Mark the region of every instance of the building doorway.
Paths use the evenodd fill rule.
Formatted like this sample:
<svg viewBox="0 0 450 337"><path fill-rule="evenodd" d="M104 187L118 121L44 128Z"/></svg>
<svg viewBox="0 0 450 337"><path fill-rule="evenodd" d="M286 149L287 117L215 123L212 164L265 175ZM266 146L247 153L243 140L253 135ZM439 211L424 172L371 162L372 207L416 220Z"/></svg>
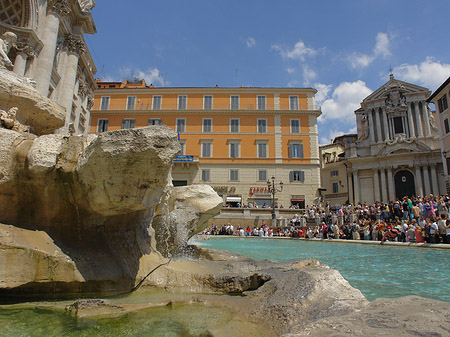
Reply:
<svg viewBox="0 0 450 337"><path fill-rule="evenodd" d="M414 176L410 171L406 170L401 170L395 174L394 180L395 182L395 190L396 198L400 199L404 197L404 196L408 196L411 197L411 196L416 194L415 187L415 181Z"/></svg>

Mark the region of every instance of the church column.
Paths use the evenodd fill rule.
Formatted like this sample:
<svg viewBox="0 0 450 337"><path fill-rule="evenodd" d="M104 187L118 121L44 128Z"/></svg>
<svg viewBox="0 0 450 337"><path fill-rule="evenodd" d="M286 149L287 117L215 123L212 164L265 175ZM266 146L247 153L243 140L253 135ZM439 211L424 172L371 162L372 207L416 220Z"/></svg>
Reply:
<svg viewBox="0 0 450 337"><path fill-rule="evenodd" d="M409 125L410 135L408 136L412 137L415 137L414 123L413 122L412 115L412 111L410 105L408 105L407 113L408 127Z"/></svg>
<svg viewBox="0 0 450 337"><path fill-rule="evenodd" d="M390 166L387 170L388 176L388 186L389 200L395 200L395 186L392 169Z"/></svg>
<svg viewBox="0 0 450 337"><path fill-rule="evenodd" d="M371 144L375 143L374 131L375 131L374 125L374 121L372 113L372 111L368 113L369 121L369 132L370 142Z"/></svg>
<svg viewBox="0 0 450 337"><path fill-rule="evenodd" d="M376 168L373 170L374 180L374 193L375 201L381 201L380 193L379 178L378 172L378 168Z"/></svg>
<svg viewBox="0 0 450 337"><path fill-rule="evenodd" d="M66 108L66 118L65 127L68 128L69 124L75 120L71 120L71 118L74 90L76 82L77 71L78 63L79 58L85 50L84 42L81 37L77 37L69 33L65 38L64 45L67 50L67 55L63 80L59 97L58 102L60 104Z"/></svg>
<svg viewBox="0 0 450 337"><path fill-rule="evenodd" d="M348 196L349 202L354 204L353 187L352 176L351 172L348 172L347 175L347 179L348 185L347 183L348 189Z"/></svg>
<svg viewBox="0 0 450 337"><path fill-rule="evenodd" d="M422 104L421 114L423 115L424 126L425 130L425 135L426 137L430 137L431 135L431 130L429 121L426 106L425 102L424 104Z"/></svg>
<svg viewBox="0 0 450 337"><path fill-rule="evenodd" d="M381 122L379 113L378 109L373 110L375 111L376 122L377 126L377 130L378 142L382 142L382 133Z"/></svg>
<svg viewBox="0 0 450 337"><path fill-rule="evenodd" d="M20 76L24 76L25 74L28 57L33 58L35 57L35 53L34 49L30 46L29 42L25 40L21 40L23 41L19 41L15 44L15 48L17 52L17 55L15 59L13 72Z"/></svg>
<svg viewBox="0 0 450 337"><path fill-rule="evenodd" d="M425 165L423 167L423 175L425 190L425 194L427 195L431 194L430 178L429 173L428 167L429 166Z"/></svg>
<svg viewBox="0 0 450 337"><path fill-rule="evenodd" d="M358 171L356 170L353 171L354 189L354 203L355 205L358 204L360 198L359 193L359 182Z"/></svg>
<svg viewBox="0 0 450 337"><path fill-rule="evenodd" d="M385 168L381 168L380 170L381 180L381 197L383 200L381 201L388 202L389 200L387 192L386 176L386 172Z"/></svg>
<svg viewBox="0 0 450 337"><path fill-rule="evenodd" d="M423 189L423 185L421 171L419 164L418 166L415 166L415 171L416 195L419 196L423 197L424 196Z"/></svg>
<svg viewBox="0 0 450 337"><path fill-rule="evenodd" d="M54 0L49 2L47 8L47 14L45 18L45 22L42 37L43 47L39 55L37 67L35 73L35 79L37 83L36 89L46 96L48 95L49 85L50 83L53 66L59 29L60 20L58 15L64 16L70 13L70 9L66 0Z"/></svg>
<svg viewBox="0 0 450 337"><path fill-rule="evenodd" d="M440 195L440 194L437 177L436 166L437 165L433 164L431 166L431 173L432 191L433 195Z"/></svg>
<svg viewBox="0 0 450 337"><path fill-rule="evenodd" d="M384 110L383 108L382 113L384 128L385 139L384 137L385 141L386 140L390 139L389 134L389 127L388 123L387 114L385 108Z"/></svg>
<svg viewBox="0 0 450 337"><path fill-rule="evenodd" d="M423 137L422 124L421 114L420 113L418 104L414 104L414 112L416 117L417 127L417 137Z"/></svg>

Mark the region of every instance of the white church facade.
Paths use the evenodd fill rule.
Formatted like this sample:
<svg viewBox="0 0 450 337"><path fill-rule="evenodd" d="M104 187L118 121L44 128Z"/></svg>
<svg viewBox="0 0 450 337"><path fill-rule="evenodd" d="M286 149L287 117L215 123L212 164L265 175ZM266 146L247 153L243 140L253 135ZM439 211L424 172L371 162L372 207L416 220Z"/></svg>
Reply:
<svg viewBox="0 0 450 337"><path fill-rule="evenodd" d="M396 79L390 74L390 80L362 101L360 108L355 111L358 137L356 142L346 148L347 183L349 194L349 201L353 203L366 202L371 204L377 201L385 202L406 196L422 196L431 194L438 195L446 192L439 137L435 113L430 110L426 101L431 93L428 89Z"/></svg>

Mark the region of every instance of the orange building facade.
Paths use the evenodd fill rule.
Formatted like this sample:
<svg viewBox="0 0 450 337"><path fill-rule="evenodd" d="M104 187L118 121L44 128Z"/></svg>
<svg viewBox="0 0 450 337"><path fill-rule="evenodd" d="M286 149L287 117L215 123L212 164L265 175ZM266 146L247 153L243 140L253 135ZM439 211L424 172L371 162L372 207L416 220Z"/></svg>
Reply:
<svg viewBox="0 0 450 337"><path fill-rule="evenodd" d="M152 125L166 125L178 132L182 153L175 159L172 174L174 185L209 184L224 198L224 205L238 206L246 204L271 207L271 196L267 187L267 180L274 176L277 182L283 181L283 191L276 193L275 203L286 208L292 205L298 205L302 208L313 203L318 194L320 171L317 120L321 113L316 107L314 97L316 90L309 88L250 88L246 87L230 88L158 88L145 85L144 81L99 82L91 115L90 132L100 132Z"/></svg>

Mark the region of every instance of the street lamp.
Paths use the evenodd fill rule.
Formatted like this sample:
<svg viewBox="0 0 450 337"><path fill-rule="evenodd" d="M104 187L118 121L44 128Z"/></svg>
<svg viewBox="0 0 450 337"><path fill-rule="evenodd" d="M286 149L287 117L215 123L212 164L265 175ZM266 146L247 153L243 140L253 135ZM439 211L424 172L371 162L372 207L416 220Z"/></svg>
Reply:
<svg viewBox="0 0 450 337"><path fill-rule="evenodd" d="M276 224L275 202L275 196L277 192L282 192L283 190L283 183L284 182L280 181L279 186L279 188L276 187L275 182L275 176L272 176L271 178L271 182L270 180L267 180L267 182L269 193L273 194L272 195L272 226L275 226Z"/></svg>

